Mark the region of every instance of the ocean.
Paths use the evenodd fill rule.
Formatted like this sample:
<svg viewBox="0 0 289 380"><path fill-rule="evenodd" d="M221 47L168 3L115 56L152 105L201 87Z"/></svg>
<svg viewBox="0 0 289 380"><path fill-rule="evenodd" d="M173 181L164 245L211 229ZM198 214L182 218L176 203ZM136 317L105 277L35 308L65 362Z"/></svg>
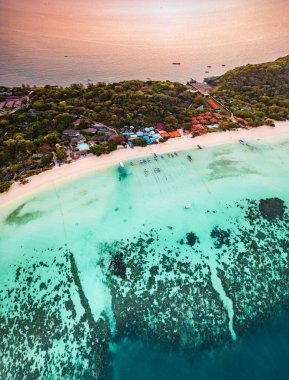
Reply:
<svg viewBox="0 0 289 380"><path fill-rule="evenodd" d="M45 190L0 208L0 306L1 354L0 377L7 379L57 378L122 380L155 379L288 379L289 375L287 363L288 353L289 242L288 225L289 220L288 169L289 138L276 137L252 141L243 146L237 142L215 147L168 153L125 162L125 168L114 166L59 183L53 183Z"/></svg>
<svg viewBox="0 0 289 380"><path fill-rule="evenodd" d="M123 1L109 0L104 2L99 0L74 0L72 5L68 0L52 0L48 2L11 0L1 0L0 5L0 84L10 86L25 84L36 85L68 85L72 83L111 82L134 79L170 80L185 83L192 78L201 80L205 77L224 74L227 70L249 63L258 63L273 60L288 54L289 38L288 22L289 2L282 0L220 0L216 1L206 0L200 2L196 0ZM172 65L177 61L181 65Z"/></svg>

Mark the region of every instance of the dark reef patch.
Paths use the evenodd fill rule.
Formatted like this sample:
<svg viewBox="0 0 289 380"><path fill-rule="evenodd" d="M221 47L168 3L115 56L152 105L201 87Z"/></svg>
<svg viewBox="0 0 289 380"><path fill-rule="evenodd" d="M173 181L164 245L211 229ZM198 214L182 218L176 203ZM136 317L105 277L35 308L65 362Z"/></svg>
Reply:
<svg viewBox="0 0 289 380"><path fill-rule="evenodd" d="M226 293L233 302L234 308L234 323L236 334L242 334L250 328L264 323L270 315L278 313L289 303L289 286L288 282L289 270L288 250L289 246L289 232L288 228L289 218L286 207L283 201L277 198L271 198L260 202L247 199L235 205L243 212L244 222L240 217L237 224L232 217L233 228L229 238L230 242L225 252L227 265L223 266L224 270L219 270L218 274L222 281ZM221 262L225 250L219 249L218 257Z"/></svg>
<svg viewBox="0 0 289 380"><path fill-rule="evenodd" d="M266 199L261 199L259 203L259 210L262 216L269 221L272 221L276 219L282 219L285 211L284 201L278 198L270 198Z"/></svg>
<svg viewBox="0 0 289 380"><path fill-rule="evenodd" d="M117 170L118 170L118 178L120 182L124 180L128 177L128 174L126 168L119 167Z"/></svg>
<svg viewBox="0 0 289 380"><path fill-rule="evenodd" d="M196 234L192 232L188 233L187 232L186 239L186 244L192 247L197 243L199 243L199 240Z"/></svg>
<svg viewBox="0 0 289 380"><path fill-rule="evenodd" d="M230 245L230 231L228 230L224 230L217 226L215 226L212 231L211 234L211 236L214 240L214 244L215 248L221 248L223 245L228 246Z"/></svg>
<svg viewBox="0 0 289 380"><path fill-rule="evenodd" d="M161 230L152 229L148 232L126 242L118 241L111 245L104 246L103 256L111 255L113 260L116 252L123 252L122 260L126 267L126 282L118 276L111 276L110 285L113 311L119 336L138 337L147 342L155 342L171 349L187 348L193 350L202 347L208 347L230 340L227 314L220 299L211 282L209 267L204 263L200 265L191 264L191 251L195 252L196 256L200 254L196 247L197 238L195 234L188 234L189 246L183 244L181 252L178 244L167 246L159 243Z"/></svg>
<svg viewBox="0 0 289 380"><path fill-rule="evenodd" d="M116 333L116 338L131 337L172 349L194 352L200 349L207 349L231 341L228 312L221 299L213 278L211 254L216 266L216 273L227 297L233 302L233 328L237 335L245 334L253 326L259 325L288 304L289 300L289 220L288 209L278 197L259 201L247 199L226 207L236 207L238 214L228 211L219 215L217 210L215 217L224 218L226 230L217 224L207 238L212 239L211 250L205 242L206 251L195 233L189 232L180 239L171 227L147 230L143 229L131 239L126 238L110 244L106 243L101 245L98 252L100 258L99 265L106 274L105 285L110 288ZM7 359L0 369L0 379L10 372L16 378L26 379L39 378L48 378L51 372L58 378L81 379L102 379L107 372L108 344L112 337L107 315L103 312L98 320L94 319L87 296L84 291L74 255L65 249L58 248L55 252L50 248L42 252L46 261L38 261L31 256L31 262L15 266L15 285L9 285L0 292L0 303L6 306L0 313L0 350ZM16 219L24 208L23 204L11 218ZM55 346L64 348L62 352L54 351ZM28 358L27 350L32 353ZM164 240L162 234L165 229Z"/></svg>
<svg viewBox="0 0 289 380"><path fill-rule="evenodd" d="M113 258L110 263L109 268L109 270L112 274L121 278L124 279L126 278L126 267L123 258L123 253L117 253Z"/></svg>
<svg viewBox="0 0 289 380"><path fill-rule="evenodd" d="M43 212L37 211L25 213L22 215L20 215L22 211L26 204L26 202L18 207L7 216L5 220L5 223L9 225L23 225L43 215Z"/></svg>
<svg viewBox="0 0 289 380"><path fill-rule="evenodd" d="M94 320L86 297L82 288L75 259L72 254L63 250L57 250L56 256L51 255L51 249L47 249L44 253L48 258L44 261L38 261L30 258L29 262L15 268L15 284L4 287L0 292L0 335L0 351L5 359L0 364L0 379L20 379L27 380L39 378L47 379L52 377L56 379L66 378L75 380L82 379L103 379L108 370L108 341L112 338L106 316L102 314L98 320Z"/></svg>

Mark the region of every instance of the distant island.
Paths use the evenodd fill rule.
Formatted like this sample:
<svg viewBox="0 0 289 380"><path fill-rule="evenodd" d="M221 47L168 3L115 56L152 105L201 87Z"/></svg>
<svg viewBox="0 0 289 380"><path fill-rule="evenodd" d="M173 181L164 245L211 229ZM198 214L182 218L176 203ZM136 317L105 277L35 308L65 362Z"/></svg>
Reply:
<svg viewBox="0 0 289 380"><path fill-rule="evenodd" d="M289 116L289 55L273 62L244 66L229 71L220 77L206 78L205 83L199 83L191 79L186 85L168 81L145 81L133 80L110 84L102 83L84 85L75 83L68 87L53 86L35 87L25 86L10 88L0 86L0 192L7 191L14 181L26 182L28 177L48 169L57 164L68 163L90 153L98 155L110 153L120 145L129 148L161 143L171 138L176 138L184 134L195 136L215 131L255 127L265 124L274 126L274 120L287 120Z"/></svg>

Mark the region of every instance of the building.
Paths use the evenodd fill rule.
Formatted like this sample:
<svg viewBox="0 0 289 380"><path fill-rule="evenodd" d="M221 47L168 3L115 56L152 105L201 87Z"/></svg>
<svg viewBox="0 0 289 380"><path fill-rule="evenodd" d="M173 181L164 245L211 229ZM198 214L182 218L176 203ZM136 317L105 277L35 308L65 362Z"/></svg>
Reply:
<svg viewBox="0 0 289 380"><path fill-rule="evenodd" d="M13 108L14 104L14 101L12 100L10 100L6 102L5 108Z"/></svg>
<svg viewBox="0 0 289 380"><path fill-rule="evenodd" d="M206 132L205 127L201 124L196 124L195 126L194 124L191 130L194 136L199 135L205 134Z"/></svg>
<svg viewBox="0 0 289 380"><path fill-rule="evenodd" d="M97 129L95 128L88 128L84 129L80 132L91 134L95 134L97 131Z"/></svg>
<svg viewBox="0 0 289 380"><path fill-rule="evenodd" d="M214 100L210 99L208 99L208 104L213 108L213 112L219 112L217 113L221 112L221 108L220 107Z"/></svg>
<svg viewBox="0 0 289 380"><path fill-rule="evenodd" d="M63 135L70 137L68 138L76 137L80 135L80 132L76 130L72 129L68 129L70 130L65 130L63 131Z"/></svg>

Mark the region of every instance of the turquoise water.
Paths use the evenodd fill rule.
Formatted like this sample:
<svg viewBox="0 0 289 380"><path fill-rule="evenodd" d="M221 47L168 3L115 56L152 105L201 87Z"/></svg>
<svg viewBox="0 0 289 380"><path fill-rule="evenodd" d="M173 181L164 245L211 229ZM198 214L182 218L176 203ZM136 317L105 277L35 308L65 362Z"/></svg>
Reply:
<svg viewBox="0 0 289 380"><path fill-rule="evenodd" d="M89 145L85 143L80 143L77 145L79 150L89 150Z"/></svg>
<svg viewBox="0 0 289 380"><path fill-rule="evenodd" d="M289 244L288 224L289 220L288 168L289 138L276 138L251 142L244 146L238 143L200 150L167 154L126 162L124 169L115 167L85 175L60 185L53 185L45 191L7 207L2 207L0 213L0 326L3 338L0 344L3 357L0 369L2 377L14 379L21 373L22 378L101 378L109 373L109 378L129 379L122 371L125 362L133 368L133 364L124 353L134 351L137 359L145 353L153 360L147 378L154 379L154 363L160 363L155 368L156 373L163 368L161 363L174 363L178 366L188 362L187 373L193 373L199 352L214 352L217 356L225 349L234 355L246 335L252 333L271 316L279 313L288 302ZM192 156L192 161L187 160L187 152ZM150 344L159 349L152 351ZM184 371L183 379L189 378ZM134 379L143 378L135 374Z"/></svg>

